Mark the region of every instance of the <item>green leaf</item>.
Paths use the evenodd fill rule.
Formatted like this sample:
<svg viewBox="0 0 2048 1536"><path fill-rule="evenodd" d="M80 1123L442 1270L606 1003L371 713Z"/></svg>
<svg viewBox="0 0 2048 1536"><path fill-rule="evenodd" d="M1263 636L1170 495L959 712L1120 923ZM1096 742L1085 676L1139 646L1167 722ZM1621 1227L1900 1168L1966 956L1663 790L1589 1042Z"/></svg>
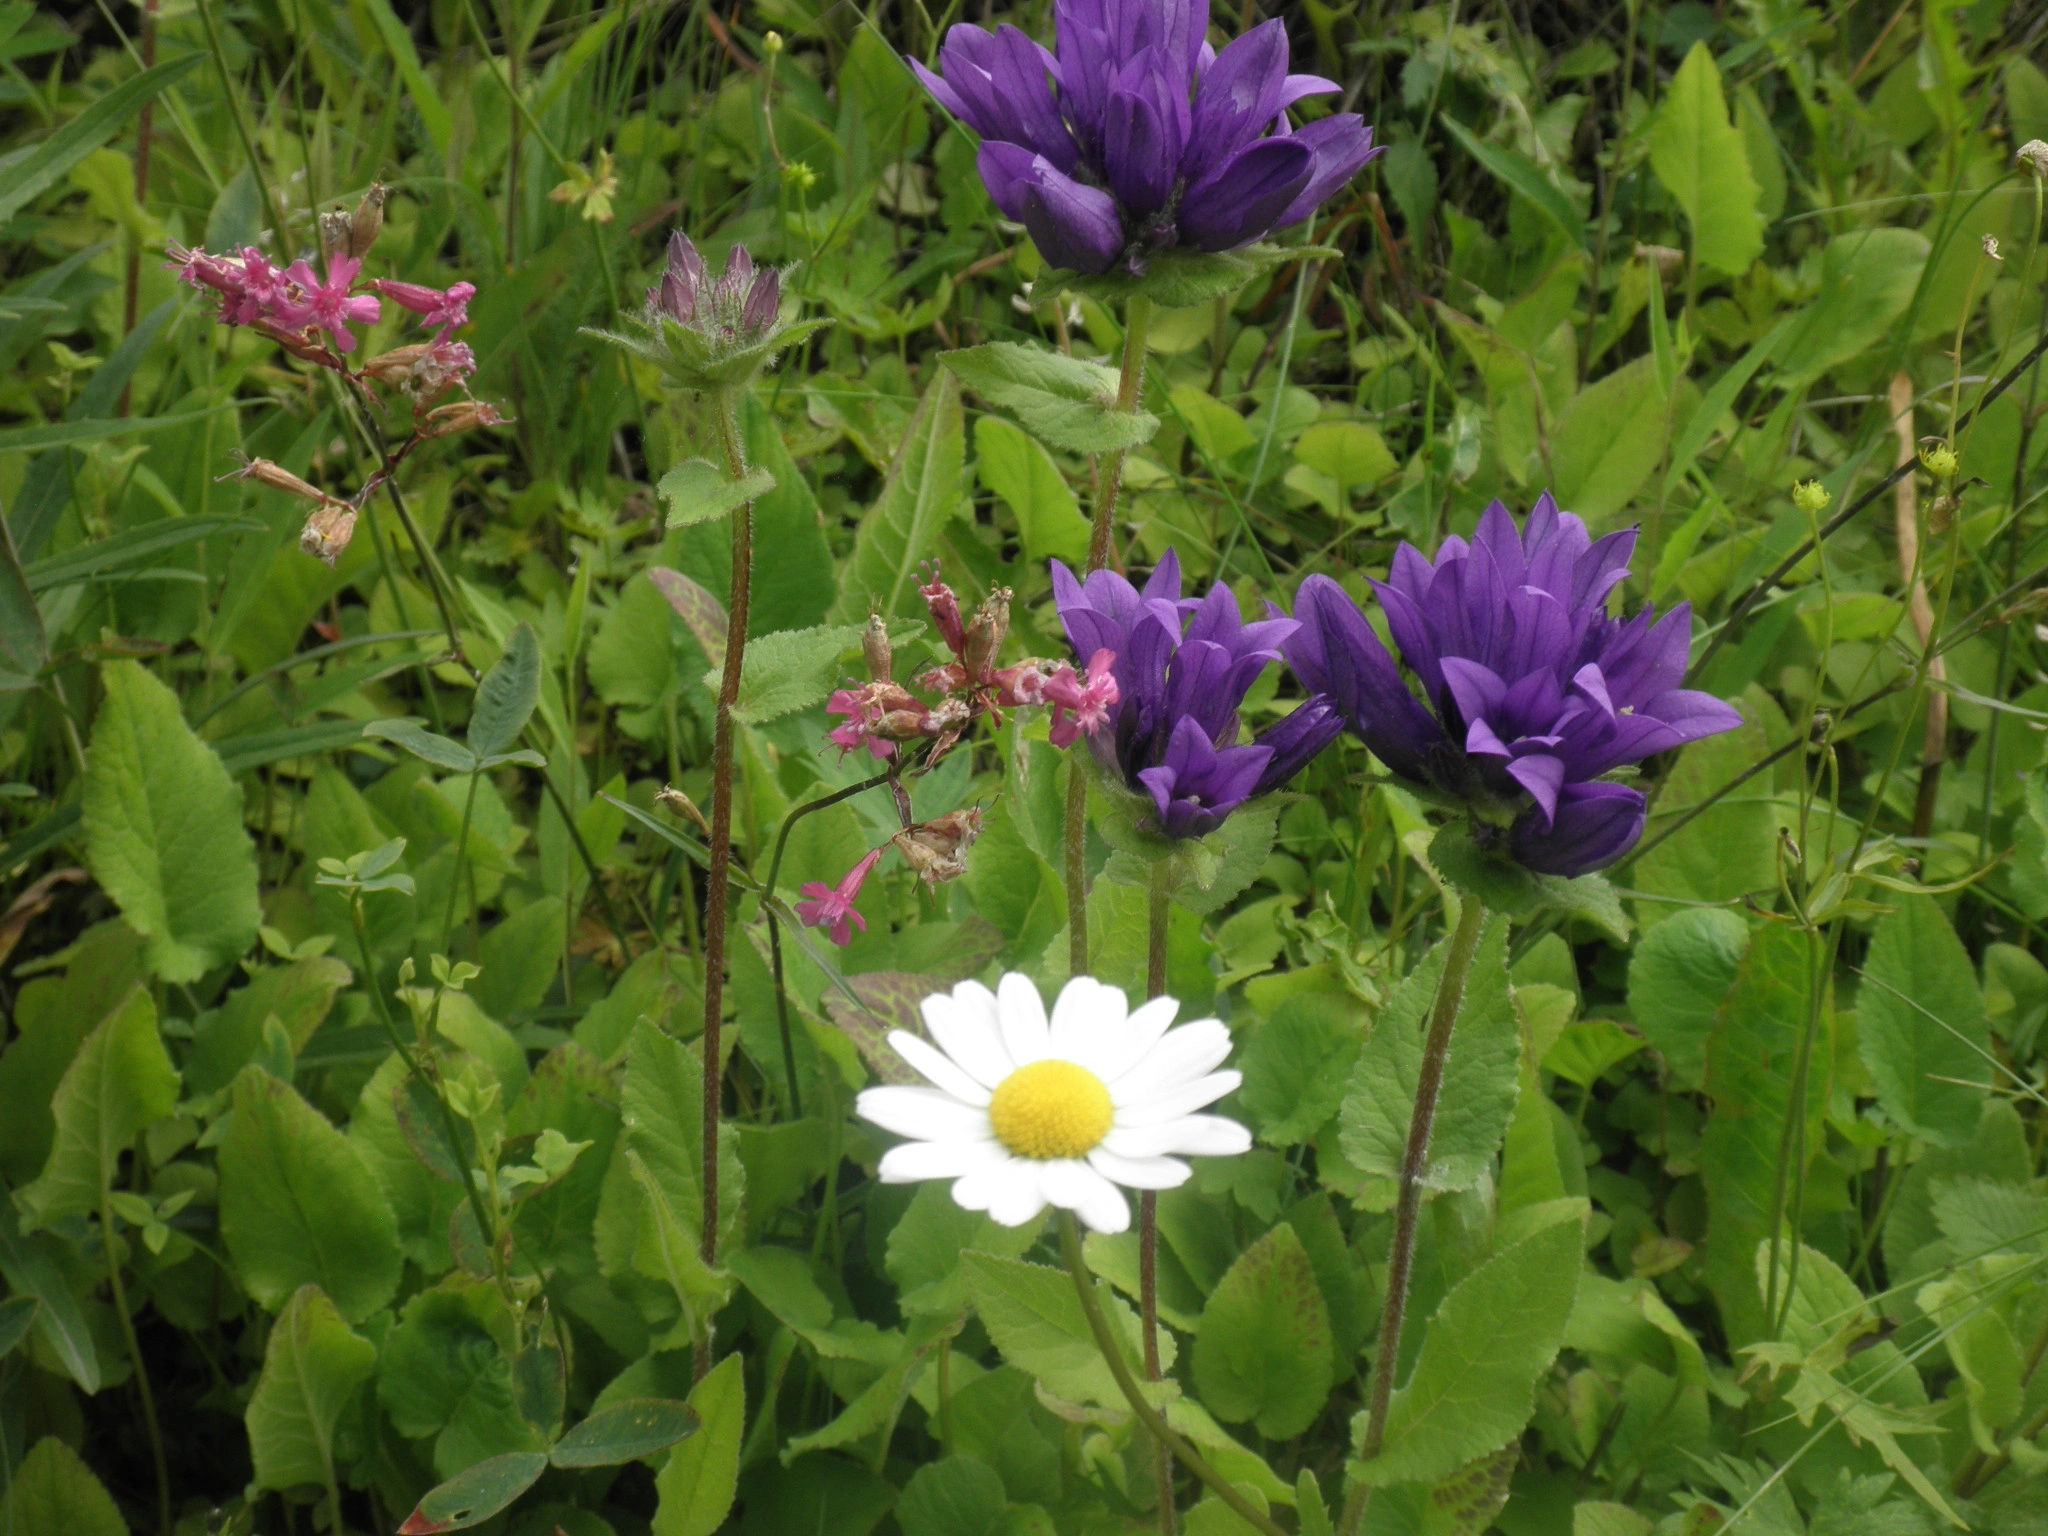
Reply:
<svg viewBox="0 0 2048 1536"><path fill-rule="evenodd" d="M546 1438L520 1411L511 1365L512 1323L507 1307L494 1285L453 1274L435 1288L412 1297L384 1344L378 1370L378 1398L398 1432L415 1439L432 1438L432 1464L437 1475L448 1480L487 1458L515 1452L546 1451Z"/></svg>
<svg viewBox="0 0 2048 1536"><path fill-rule="evenodd" d="M405 98L417 113L441 163L447 165L454 134L454 117L432 80L423 68L407 25L399 19L388 0L365 0L365 9L405 83Z"/></svg>
<svg viewBox="0 0 2048 1536"><path fill-rule="evenodd" d="M1239 1100L1267 1144L1282 1148L1311 1141L1341 1106L1367 1030L1360 1006L1346 994L1318 993L1287 998L1275 1009L1272 1017L1255 1029L1237 1064L1245 1075Z"/></svg>
<svg viewBox="0 0 2048 1536"><path fill-rule="evenodd" d="M52 1435L39 1439L15 1469L4 1502L0 1502L0 1530L25 1536L35 1533L68 1536L129 1536L129 1529L115 1502L87 1464L66 1443Z"/></svg>
<svg viewBox="0 0 2048 1536"><path fill-rule="evenodd" d="M1750 167L1742 133L1730 121L1719 70L1703 41L1694 44L1679 68L1662 103L1650 135L1650 161L1659 180L1686 212L1697 260L1730 276L1745 273L1763 250L1763 219L1759 211L1760 190Z"/></svg>
<svg viewBox="0 0 2048 1536"><path fill-rule="evenodd" d="M1111 453L1143 445L1158 431L1158 418L1146 411L1124 412L1116 407L1120 379L1117 370L1021 343L996 342L939 354L942 362L961 382L992 404L1015 414L1026 430L1050 447L1074 453Z"/></svg>
<svg viewBox="0 0 2048 1536"><path fill-rule="evenodd" d="M363 729L363 736L388 741L430 764L451 772L468 773L476 770L478 759L470 748L445 736L426 730L416 719L402 718L370 721Z"/></svg>
<svg viewBox="0 0 2048 1536"><path fill-rule="evenodd" d="M645 573L649 581L657 588L705 654L714 672L722 669L726 650L729 616L723 604L704 586L679 572L655 566ZM637 702L654 702L652 695Z"/></svg>
<svg viewBox="0 0 2048 1536"><path fill-rule="evenodd" d="M13 1202L0 1201L0 1274L16 1296L36 1302L35 1324L40 1338L74 1381L88 1394L100 1391L102 1378L92 1333L53 1252L57 1239L23 1235Z"/></svg>
<svg viewBox="0 0 2048 1536"><path fill-rule="evenodd" d="M1697 1087L1705 1075L1707 1043L1718 1008L1734 982L1750 937L1748 924L1739 914L1719 907L1682 910L1646 931L1631 957L1628 976L1628 1000L1635 1023L1647 1042L1663 1055L1675 1088Z"/></svg>
<svg viewBox="0 0 2048 1536"><path fill-rule="evenodd" d="M1747 722L1738 729L1685 747L1666 781L1649 817L1647 832L1657 834L1677 817L1703 804L1708 807L1632 864L1627 883L1643 892L1674 898L1670 905L1638 901L1637 908L1647 927L1684 905L1729 903L1755 891L1776 888L1777 870L1774 853L1777 806L1766 774L1729 788L1736 778L1769 753L1764 729L1746 709Z"/></svg>
<svg viewBox="0 0 2048 1536"><path fill-rule="evenodd" d="M1876 345L1911 305L1930 252L1929 240L1916 230L1882 224L1838 235L1822 250L1817 298L1794 318L1775 352L1780 386L1789 389L1811 381Z"/></svg>
<svg viewBox="0 0 2048 1536"><path fill-rule="evenodd" d="M1858 995L1858 1045L1881 1105L1908 1133L1943 1146L1961 1146L1975 1134L1986 1092L1981 1085L1995 1076L1984 1004L1969 957L1939 905L1929 896L1905 896L1894 899L1895 911L1877 922Z"/></svg>
<svg viewBox="0 0 2048 1536"><path fill-rule="evenodd" d="M955 1455L920 1467L904 1489L894 1513L904 1536L998 1536L1008 1501L1001 1476L985 1462L971 1456Z"/></svg>
<svg viewBox="0 0 2048 1536"><path fill-rule="evenodd" d="M745 1427L745 1359L738 1353L728 1355L691 1389L688 1401L703 1428L675 1449L655 1479L659 1502L652 1524L653 1536L710 1536L722 1526L736 1496L742 1435Z"/></svg>
<svg viewBox="0 0 2048 1536"><path fill-rule="evenodd" d="M1560 504L1590 520L1603 520L1625 509L1662 460L1675 413L1673 401L1656 387L1655 360L1646 356L1622 366L1585 388L1574 398L1552 429L1552 487Z"/></svg>
<svg viewBox="0 0 2048 1536"><path fill-rule="evenodd" d="M1530 1417L1535 1387L1558 1353L1575 1300L1582 1266L1582 1220L1558 1220L1493 1255L1454 1287L1429 1321L1414 1372L1394 1395L1381 1452L1371 1463L1354 1464L1354 1473L1373 1486L1446 1478L1469 1462L1493 1452L1520 1433Z"/></svg>
<svg viewBox="0 0 2048 1536"><path fill-rule="evenodd" d="M48 640L39 610L21 564L11 528L0 525L0 668L21 682L7 681L6 688L24 686L40 674L49 659Z"/></svg>
<svg viewBox="0 0 2048 1536"><path fill-rule="evenodd" d="M570 1468L617 1465L646 1458L697 1433L702 1426L697 1413L686 1403L667 1399L639 1398L614 1403L601 1409L567 1432L552 1448L549 1458L555 1467Z"/></svg>
<svg viewBox="0 0 2048 1536"><path fill-rule="evenodd" d="M176 1108L179 1079L159 1036L155 1006L148 992L137 986L85 1039L59 1083L53 1105L56 1135L42 1175L15 1197L32 1225L46 1225L62 1217L97 1213L123 1156L144 1129Z"/></svg>
<svg viewBox="0 0 2048 1536"><path fill-rule="evenodd" d="M251 1065L233 1083L233 1119L219 1152L221 1230L244 1285L259 1304L276 1311L307 1283L320 1286L345 1320L359 1322L389 1302L398 1287L401 1259L396 1223L389 1201L354 1146L288 1084Z"/></svg>
<svg viewBox="0 0 2048 1536"><path fill-rule="evenodd" d="M658 483L658 492L669 507L666 525L670 530L723 518L775 488L775 475L758 467L736 480L729 479L719 467L706 459L690 458L670 469Z"/></svg>
<svg viewBox="0 0 2048 1536"><path fill-rule="evenodd" d="M930 557L942 529L962 509L965 454L964 420L958 379L941 370L928 385L892 462L877 499L859 521L852 555L844 567L838 604L832 616L843 624L861 624L871 610L895 617L916 608L917 564Z"/></svg>
<svg viewBox="0 0 2048 1536"><path fill-rule="evenodd" d="M984 487L1002 499L1016 516L1024 552L1034 563L1056 558L1078 567L1086 558L1091 528L1063 474L1042 445L1017 427L1000 417L984 415L977 420L974 433L978 476Z"/></svg>
<svg viewBox="0 0 2048 1536"><path fill-rule="evenodd" d="M1195 1383L1205 1406L1219 1419L1231 1423L1254 1421L1259 1433L1269 1439L1288 1439L1306 1430L1317 1418L1330 1389L1333 1363L1330 1318L1311 1262L1294 1227L1284 1224L1274 1227L1237 1258L1206 1302L1194 1342L1192 1364Z"/></svg>
<svg viewBox="0 0 2048 1536"><path fill-rule="evenodd" d="M907 1315L956 1316L968 1304L966 1278L959 1256L969 1249L1012 1257L1020 1256L1037 1240L1030 1228L1004 1228L983 1213L964 1210L951 1197L950 1189L941 1181L920 1184L909 1205L889 1232L884 1266L899 1290L899 1308Z"/></svg>
<svg viewBox="0 0 2048 1536"><path fill-rule="evenodd" d="M399 1529L399 1536L432 1536L481 1524L507 1508L536 1481L548 1465L548 1456L537 1452L507 1452L481 1461L431 1490Z"/></svg>
<svg viewBox="0 0 2048 1536"><path fill-rule="evenodd" d="M189 982L241 955L254 942L261 917L253 843L242 824L243 798L218 756L185 725L176 695L134 661L109 662L101 672L107 695L95 721L85 778L83 813L88 862L99 882L147 941L146 963L167 982Z"/></svg>
<svg viewBox="0 0 2048 1536"><path fill-rule="evenodd" d="M194 52L144 71L98 96L82 113L27 150L8 157L0 181L0 226L9 223L37 196L63 179L71 168L119 132L130 117L198 64L203 55Z"/></svg>
<svg viewBox="0 0 2048 1536"><path fill-rule="evenodd" d="M264 524L246 518L223 516L169 517L27 564L23 573L31 592L40 593L100 577L141 570L164 551L217 536L266 532ZM138 420L84 421L64 424L73 441L116 435L117 431L142 431L192 422L194 412L183 416Z"/></svg>
<svg viewBox="0 0 2048 1536"><path fill-rule="evenodd" d="M1452 138L1493 176L1522 197L1574 244L1583 248L1587 244L1586 219L1563 191L1556 187L1533 161L1515 150L1483 141L1448 113L1439 113L1439 121Z"/></svg>
<svg viewBox="0 0 2048 1536"><path fill-rule="evenodd" d="M479 686L467 733L469 749L480 762L506 751L525 728L540 700L541 661L538 637L530 624L522 622L513 629L501 654Z"/></svg>
<svg viewBox="0 0 2048 1536"><path fill-rule="evenodd" d="M41 1309L38 1299L34 1295L14 1294L0 1302L0 1359L9 1354L21 1343L37 1320Z"/></svg>
<svg viewBox="0 0 2048 1536"><path fill-rule="evenodd" d="M629 1146L638 1154L678 1220L694 1242L702 1221L702 1063L696 1052L644 1019L633 1030L624 1078L622 1118ZM742 1222L745 1173L738 1157L736 1134L728 1121L720 1125L719 1170L721 1244L729 1241ZM650 1219L643 1219L637 1263L642 1273L658 1279L667 1273L659 1254L660 1238Z"/></svg>
<svg viewBox="0 0 2048 1536"><path fill-rule="evenodd" d="M378 1356L376 1346L352 1331L320 1287L308 1284L294 1293L270 1330L262 1370L245 1413L256 1487L283 1491L306 1485L329 1486L335 1481L334 1444L337 1426L360 1388L374 1373Z"/></svg>
<svg viewBox="0 0 2048 1536"><path fill-rule="evenodd" d="M1297 461L1336 482L1341 494L1354 487L1374 485L1396 472L1400 466L1378 431L1360 421L1339 421L1319 422L1305 430L1295 442L1293 452Z"/></svg>
<svg viewBox="0 0 2048 1536"><path fill-rule="evenodd" d="M981 1321L1007 1361L1034 1375L1047 1393L1071 1401L1121 1406L1125 1400L1097 1349L1070 1275L1064 1270L971 1251L961 1256L970 1295ZM1129 1308L1098 1285L1111 1325L1118 1333L1134 1375L1141 1372L1136 1318ZM1171 1337L1162 1331L1160 1338L1162 1366L1171 1365Z"/></svg>
<svg viewBox="0 0 2048 1536"><path fill-rule="evenodd" d="M1138 296L1148 297L1163 308L1180 309L1206 304L1238 291L1253 279L1288 263L1336 256L1340 252L1325 246L1284 246L1264 241L1232 252L1206 253L1173 248L1148 256L1143 273L1134 274L1120 266L1099 275L1052 270L1039 279L1044 291L1069 290L1119 307Z"/></svg>
<svg viewBox="0 0 2048 1536"><path fill-rule="evenodd" d="M777 632L753 637L748 643L738 702L733 717L746 725L760 725L823 702L842 678L841 658L859 646L862 632L858 626L840 625ZM706 672L703 686L715 696L722 680L718 670Z"/></svg>
<svg viewBox="0 0 2048 1536"><path fill-rule="evenodd" d="M1463 1002L1451 1039L1424 1183L1436 1192L1471 1188L1483 1176L1500 1145L1513 1111L1519 1086L1520 1034L1510 997L1506 965L1507 920L1489 914L1468 978ZM1423 1039L1450 940L1440 941L1395 990L1359 1054L1342 1107L1340 1142L1345 1158L1379 1183L1366 1199L1369 1206L1385 1210L1392 1202L1403 1161L1421 1065Z"/></svg>

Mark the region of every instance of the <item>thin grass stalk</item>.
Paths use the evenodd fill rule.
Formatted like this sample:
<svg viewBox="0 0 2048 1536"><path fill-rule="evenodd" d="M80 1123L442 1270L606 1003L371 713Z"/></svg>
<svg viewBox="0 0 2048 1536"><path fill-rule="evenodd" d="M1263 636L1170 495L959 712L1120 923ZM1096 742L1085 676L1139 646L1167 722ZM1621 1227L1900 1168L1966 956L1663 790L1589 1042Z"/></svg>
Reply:
<svg viewBox="0 0 2048 1536"><path fill-rule="evenodd" d="M1147 1189L1140 1193L1140 1289L1143 1359L1148 1381L1158 1382L1162 1376L1158 1339L1157 1277L1157 1191ZM1171 864L1166 858L1152 864L1148 894L1148 947L1147 1000L1165 996L1167 989L1168 936ZM1174 1536L1177 1526L1171 1451L1162 1440L1155 1445L1155 1475L1158 1483L1159 1525L1162 1536Z"/></svg>
<svg viewBox="0 0 2048 1536"><path fill-rule="evenodd" d="M1086 914L1086 778L1080 760L1069 752L1064 833L1064 872L1067 891L1070 974L1077 977L1088 973L1089 947ZM1146 344L1152 309L1151 300L1141 295L1129 299L1116 409L1135 415L1141 397ZM1128 449L1109 455L1102 466L1092 518L1087 574L1104 568L1109 561L1114 520Z"/></svg>
<svg viewBox="0 0 2048 1536"><path fill-rule="evenodd" d="M113 1302L132 1363L149 1442L156 1485L159 1526L162 1536L171 1536L173 1526L167 1458L150 1380L127 1301L115 1247L115 1228L109 1193L103 1182L100 1195L101 1236Z"/></svg>
<svg viewBox="0 0 2048 1536"><path fill-rule="evenodd" d="M1430 1016L1403 1163L1376 1358L1373 1366L1367 1426L1360 1444L1359 1458L1369 1464L1382 1449L1399 1360L1430 1146L1449 1048L1483 927L1484 908L1474 893L1460 892L1460 908ZM1348 1493L1337 1536L1357 1536L1371 1497L1372 1485L1360 1480Z"/></svg>

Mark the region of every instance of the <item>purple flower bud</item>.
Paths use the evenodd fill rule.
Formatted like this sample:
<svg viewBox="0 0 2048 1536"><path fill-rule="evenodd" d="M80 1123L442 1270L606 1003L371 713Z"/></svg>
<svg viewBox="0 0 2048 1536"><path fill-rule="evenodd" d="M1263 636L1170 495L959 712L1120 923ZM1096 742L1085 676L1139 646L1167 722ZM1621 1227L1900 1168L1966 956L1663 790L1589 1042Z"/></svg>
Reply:
<svg viewBox="0 0 2048 1536"><path fill-rule="evenodd" d="M771 268L756 274L742 314L742 329L751 334L765 331L778 317L780 309L780 273L775 269Z"/></svg>

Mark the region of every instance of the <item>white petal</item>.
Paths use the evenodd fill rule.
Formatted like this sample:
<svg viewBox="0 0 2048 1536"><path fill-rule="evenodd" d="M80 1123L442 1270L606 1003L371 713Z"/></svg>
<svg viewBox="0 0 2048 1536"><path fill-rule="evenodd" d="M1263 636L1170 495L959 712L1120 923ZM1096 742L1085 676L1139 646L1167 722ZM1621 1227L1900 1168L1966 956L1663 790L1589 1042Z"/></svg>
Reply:
<svg viewBox="0 0 2048 1536"><path fill-rule="evenodd" d="M1224 1117L1209 1115L1190 1115L1147 1127L1113 1129L1103 1140L1102 1148L1123 1157L1144 1158L1168 1155L1195 1156L1233 1156L1250 1150L1251 1136L1245 1126Z"/></svg>
<svg viewBox="0 0 2048 1536"><path fill-rule="evenodd" d="M954 1182L951 1192L956 1204L967 1210L986 1212L997 1193L1011 1176L1011 1165L1017 1159L1009 1159L963 1175Z"/></svg>
<svg viewBox="0 0 2048 1536"><path fill-rule="evenodd" d="M959 1066L955 1061L927 1042L905 1031L897 1030L889 1033L888 1042L906 1062L938 1088L962 1102L979 1107L986 1107L992 1098L990 1092Z"/></svg>
<svg viewBox="0 0 2048 1536"><path fill-rule="evenodd" d="M1107 1083L1123 1075L1151 1050L1171 1025L1178 1012L1179 1002L1171 997L1161 997L1150 1001L1133 1011L1118 1029L1104 1032L1101 1039L1089 1043L1089 1057L1078 1059Z"/></svg>
<svg viewBox="0 0 2048 1536"><path fill-rule="evenodd" d="M1042 999L1035 985L1022 973L1010 972L1001 977L997 994L1002 1038L1009 1055L1020 1068L1047 1057L1049 1048L1049 1027Z"/></svg>
<svg viewBox="0 0 2048 1536"><path fill-rule="evenodd" d="M956 1178L993 1168L1009 1160L1011 1154L999 1143L992 1140L976 1142L961 1141L907 1142L897 1145L884 1154L879 1165L879 1177L883 1183L906 1183L933 1179Z"/></svg>
<svg viewBox="0 0 2048 1536"><path fill-rule="evenodd" d="M970 1076L987 1089L996 1087L1016 1069L1002 1045L993 1007L985 1008L940 992L923 999L921 1013L934 1041Z"/></svg>
<svg viewBox="0 0 2048 1536"><path fill-rule="evenodd" d="M894 1085L865 1089L858 1097L856 1107L859 1116L896 1134L923 1140L974 1141L988 1140L992 1134L987 1109L963 1103L938 1089Z"/></svg>
<svg viewBox="0 0 2048 1536"><path fill-rule="evenodd" d="M1088 976L1071 978L1062 989L1051 1010L1050 1047L1053 1056L1087 1065L1097 1043L1122 1031L1129 1007L1122 991Z"/></svg>
<svg viewBox="0 0 2048 1536"><path fill-rule="evenodd" d="M1216 1019L1201 1020L1171 1031L1146 1055L1116 1081L1108 1085L1115 1103L1141 1103L1167 1090L1186 1084L1216 1068L1228 1057L1233 1043L1229 1028Z"/></svg>
<svg viewBox="0 0 2048 1536"><path fill-rule="evenodd" d="M1013 1160L991 1174L991 1198L986 1208L991 1219L1004 1226L1021 1227L1039 1217L1047 1203L1042 1190L1038 1164L1022 1159Z"/></svg>
<svg viewBox="0 0 2048 1536"><path fill-rule="evenodd" d="M1116 1124L1123 1127L1136 1127L1150 1125L1181 1116L1206 1106L1236 1089L1242 1081L1242 1074L1234 1069L1214 1073L1149 1095L1141 1101L1125 1105L1119 1104L1116 1113Z"/></svg>
<svg viewBox="0 0 2048 1536"><path fill-rule="evenodd" d="M1146 1190L1176 1188L1190 1177L1192 1170L1186 1163L1165 1156L1132 1157L1108 1150L1107 1146L1099 1146L1088 1154L1088 1161L1100 1174L1125 1187Z"/></svg>
<svg viewBox="0 0 2048 1536"><path fill-rule="evenodd" d="M1046 1199L1052 1204L1075 1212L1090 1229L1107 1233L1122 1232L1130 1226L1129 1201L1116 1186L1088 1164L1073 1160L1048 1161L1040 1165L1039 1186Z"/></svg>

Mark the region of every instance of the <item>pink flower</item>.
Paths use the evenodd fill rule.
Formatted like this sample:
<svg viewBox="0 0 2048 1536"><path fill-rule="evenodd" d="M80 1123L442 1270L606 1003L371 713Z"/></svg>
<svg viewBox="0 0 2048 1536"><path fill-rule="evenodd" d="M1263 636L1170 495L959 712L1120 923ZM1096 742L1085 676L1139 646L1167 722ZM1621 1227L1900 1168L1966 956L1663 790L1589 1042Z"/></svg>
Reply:
<svg viewBox="0 0 2048 1536"><path fill-rule="evenodd" d="M865 690L843 689L833 693L826 708L828 714L848 716L847 722L828 732L828 739L840 748L841 760L847 753L866 747L876 759L887 761L895 751L893 743L875 738L871 733L880 713L865 696Z"/></svg>
<svg viewBox="0 0 2048 1536"><path fill-rule="evenodd" d="M852 924L858 924L864 934L868 926L853 906L865 881L883 855L884 849L875 849L854 866L835 888L822 882L812 882L802 886L802 895L808 899L796 903L795 912L805 927L829 927L831 941L840 947L850 944Z"/></svg>
<svg viewBox="0 0 2048 1536"><path fill-rule="evenodd" d="M939 576L937 563L931 564L931 579L919 589L925 599L934 623L944 641L956 656L964 657L966 646L966 633L957 596Z"/></svg>
<svg viewBox="0 0 2048 1536"><path fill-rule="evenodd" d="M368 285L405 309L421 316L423 325L445 332L468 325L467 304L477 294L474 285L466 282L455 283L444 291L422 285L392 280L374 280Z"/></svg>
<svg viewBox="0 0 2048 1536"><path fill-rule="evenodd" d="M1092 735L1106 723L1121 694L1111 670L1116 656L1109 649L1096 650L1087 666L1085 683L1070 666L1063 666L1043 685L1043 697L1053 705L1050 728L1051 744L1064 749L1084 735Z"/></svg>
<svg viewBox="0 0 2048 1536"><path fill-rule="evenodd" d="M295 261L283 274L302 291L302 301L275 306L275 318L288 329L316 328L328 332L334 339L335 348L343 354L354 350L358 340L348 328L351 324L373 324L381 318L381 301L370 295L355 296L350 291L362 265L358 258L336 255L329 258L327 281L320 282L307 260Z"/></svg>

